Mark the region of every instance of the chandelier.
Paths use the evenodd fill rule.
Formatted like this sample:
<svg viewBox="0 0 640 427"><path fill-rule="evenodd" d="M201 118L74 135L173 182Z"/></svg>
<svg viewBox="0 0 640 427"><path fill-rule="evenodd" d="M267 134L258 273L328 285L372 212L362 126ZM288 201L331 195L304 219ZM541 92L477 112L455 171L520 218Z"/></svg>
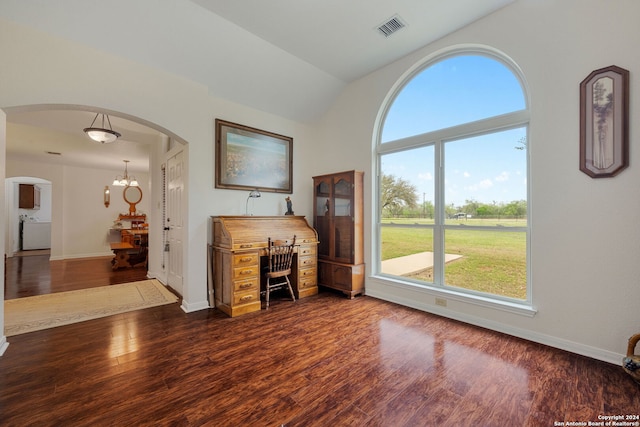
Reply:
<svg viewBox="0 0 640 427"><path fill-rule="evenodd" d="M124 176L117 175L112 184L112 185L117 186L132 186L136 187L139 186L138 182L134 176L128 176L128 170L127 166L130 160L123 160L125 164Z"/></svg>
<svg viewBox="0 0 640 427"><path fill-rule="evenodd" d="M121 134L113 130L111 125L110 120L108 115L98 113L89 127L83 129L84 132L93 140L97 142L104 143L110 143L115 141ZM94 124L98 118L99 115L102 115L102 127L94 127ZM106 118L106 123L108 123L109 129L105 128L105 116Z"/></svg>

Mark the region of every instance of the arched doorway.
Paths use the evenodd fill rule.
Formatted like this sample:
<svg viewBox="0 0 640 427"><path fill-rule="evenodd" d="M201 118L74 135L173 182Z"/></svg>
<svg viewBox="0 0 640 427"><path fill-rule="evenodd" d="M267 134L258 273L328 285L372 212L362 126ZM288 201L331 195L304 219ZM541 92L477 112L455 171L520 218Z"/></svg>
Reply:
<svg viewBox="0 0 640 427"><path fill-rule="evenodd" d="M20 176L5 178L6 210L6 239L9 246L6 250L8 257L24 251L41 250L51 250L51 205L52 183L47 180L30 176Z"/></svg>
<svg viewBox="0 0 640 427"><path fill-rule="evenodd" d="M103 206L103 188L111 184L117 172L122 173L123 159L134 159L127 165L135 167L131 172L146 176L144 193L150 224L149 277L155 277L166 282L163 223L164 200L162 195L163 177L161 170L165 159L163 154L186 144L176 136L156 125L126 114L89 107L57 105L36 105L24 107L5 109L7 130L6 150L7 176L13 172L15 162L41 164L42 175L62 189L53 191L52 222L60 224L52 233L52 260L96 255L103 249L71 248L70 230L75 224L68 213L72 210L84 210L77 203L69 205L71 191L63 191L78 182L91 179L100 181L97 186L100 192L93 190L84 198L95 215L85 213L78 216L84 223L85 229L96 231L88 225L88 221L95 221L98 234L102 237L110 223L117 217L118 210L111 212ZM109 114L113 128L122 134L121 138L113 144L100 144L90 141L81 130L89 126L97 111ZM114 187L111 197L116 200L122 198ZM5 238L5 252L9 253L9 249ZM95 220L100 215L101 222ZM103 170L101 177L99 170Z"/></svg>

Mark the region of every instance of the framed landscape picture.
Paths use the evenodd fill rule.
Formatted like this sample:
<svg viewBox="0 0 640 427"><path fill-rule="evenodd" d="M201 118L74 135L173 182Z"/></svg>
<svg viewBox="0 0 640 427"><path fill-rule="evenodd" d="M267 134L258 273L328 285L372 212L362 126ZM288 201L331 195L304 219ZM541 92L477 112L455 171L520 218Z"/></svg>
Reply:
<svg viewBox="0 0 640 427"><path fill-rule="evenodd" d="M268 192L292 193L292 160L293 138L218 119L215 120L216 134L215 187L228 189L257 190Z"/></svg>
<svg viewBox="0 0 640 427"><path fill-rule="evenodd" d="M629 88L629 71L616 66L611 66L591 72L580 84L580 170L593 178L611 177L616 175L628 166Z"/></svg>

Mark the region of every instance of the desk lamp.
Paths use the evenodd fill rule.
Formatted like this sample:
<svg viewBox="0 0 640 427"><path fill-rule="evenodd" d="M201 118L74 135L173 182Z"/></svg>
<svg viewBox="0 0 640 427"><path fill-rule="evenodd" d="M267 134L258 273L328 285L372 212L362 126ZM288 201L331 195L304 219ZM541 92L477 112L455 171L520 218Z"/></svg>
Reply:
<svg viewBox="0 0 640 427"><path fill-rule="evenodd" d="M249 199L253 198L257 198L261 197L261 195L260 191L256 189L256 190L251 191L248 197L247 198L246 204L245 215L249 216L248 209L248 205Z"/></svg>

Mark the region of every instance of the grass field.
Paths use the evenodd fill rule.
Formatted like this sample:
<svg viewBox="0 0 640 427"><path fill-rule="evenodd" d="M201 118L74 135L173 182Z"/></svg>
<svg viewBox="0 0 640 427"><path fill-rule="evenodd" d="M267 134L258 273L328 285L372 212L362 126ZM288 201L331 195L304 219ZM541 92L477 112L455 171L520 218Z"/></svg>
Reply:
<svg viewBox="0 0 640 427"><path fill-rule="evenodd" d="M463 255L458 260L445 264L445 281L447 285L518 299L526 299L526 233L519 231L476 230L457 228L445 230L445 253ZM413 227L382 227L382 260L394 258L426 251L433 251L433 229ZM499 222L479 219L459 220L466 225L493 225L500 224L501 227L526 227L526 220L504 220ZM428 282L433 282L433 271L429 269L410 277ZM394 219L384 222L397 224L417 224L417 220L402 220ZM459 221L453 220L449 224L455 224ZM429 223L426 219L422 224Z"/></svg>

